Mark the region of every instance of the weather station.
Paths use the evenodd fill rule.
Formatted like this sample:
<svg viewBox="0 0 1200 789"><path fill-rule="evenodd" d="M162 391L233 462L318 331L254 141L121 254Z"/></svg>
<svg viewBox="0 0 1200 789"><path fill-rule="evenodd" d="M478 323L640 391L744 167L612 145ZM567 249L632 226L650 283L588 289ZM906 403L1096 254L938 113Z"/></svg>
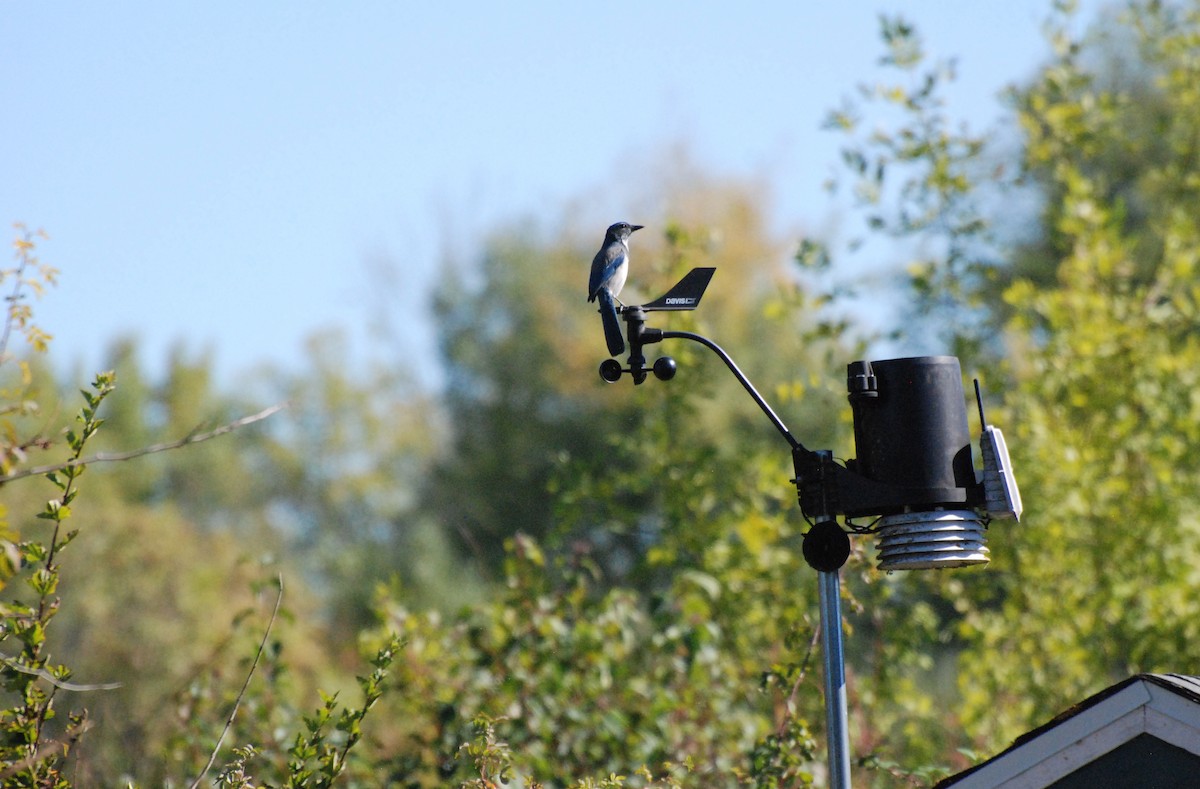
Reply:
<svg viewBox="0 0 1200 789"><path fill-rule="evenodd" d="M660 356L647 368L644 347L668 340L689 340L706 346L720 358L791 448L799 506L809 526L802 543L803 558L818 572L830 787L850 788L850 763L839 571L850 555L850 535L874 535L877 539L878 567L886 571L954 568L988 563L986 532L992 520L1019 519L1022 507L1002 431L987 424L978 380L974 391L981 427L979 446L983 471L975 470L959 359L949 355L852 362L847 367L848 396L852 412L856 458L840 464L829 450L809 450L795 437L726 352L712 340L691 332L656 329L645 325L654 312L696 310L714 274L715 268L695 268L660 298L639 306L616 306L601 293L600 313L610 357L629 351L625 364L612 357L599 364L601 379L615 384L627 375L638 386L652 375L663 382L674 378L679 368L670 356ZM593 266L592 294L596 294L598 263Z"/></svg>

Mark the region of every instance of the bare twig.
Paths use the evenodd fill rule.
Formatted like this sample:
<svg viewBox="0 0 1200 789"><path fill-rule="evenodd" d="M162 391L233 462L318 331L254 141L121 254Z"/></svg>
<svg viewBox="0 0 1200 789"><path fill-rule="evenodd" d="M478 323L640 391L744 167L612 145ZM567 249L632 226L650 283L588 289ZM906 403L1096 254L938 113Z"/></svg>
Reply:
<svg viewBox="0 0 1200 789"><path fill-rule="evenodd" d="M821 629L819 624L813 628L813 633L809 643L803 660L800 665L800 670L790 691L788 698L788 702L789 708L794 709L795 702L799 689L807 674L809 665L816 648L820 641L821 635ZM786 722L781 723L780 732L781 733Z"/></svg>
<svg viewBox="0 0 1200 789"><path fill-rule="evenodd" d="M248 672L246 678L214 748L205 767L190 785L188 789L196 789L215 762L221 748L223 741L232 725L259 662L264 652L271 631L279 611L283 594L283 580L281 574L277 576L279 590L272 613L255 656Z"/></svg>
<svg viewBox="0 0 1200 789"><path fill-rule="evenodd" d="M286 402L269 407L257 413L243 417L209 431L192 433L177 440L155 444L134 450L123 452L101 452L89 457L53 464L23 469L0 476L0 484L27 477L43 475L70 467L105 462L120 462L209 440L267 418L289 406Z"/></svg>
<svg viewBox="0 0 1200 789"><path fill-rule="evenodd" d="M102 690L110 690L122 687L122 683L79 684L67 682L56 677L50 672L44 669L23 665L11 658L1 657L0 661L3 665L15 671L39 677L55 687L63 690L75 692L84 692Z"/></svg>

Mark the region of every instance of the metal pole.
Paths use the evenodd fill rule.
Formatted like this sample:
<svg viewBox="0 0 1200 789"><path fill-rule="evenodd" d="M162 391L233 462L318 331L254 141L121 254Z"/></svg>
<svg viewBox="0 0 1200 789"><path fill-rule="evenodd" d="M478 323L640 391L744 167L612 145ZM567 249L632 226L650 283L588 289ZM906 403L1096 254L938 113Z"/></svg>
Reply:
<svg viewBox="0 0 1200 789"><path fill-rule="evenodd" d="M840 601L840 580L838 571L826 572L818 572L821 616L829 769L829 788L834 789L851 789L850 778L850 753L847 724L847 699L842 638L843 634Z"/></svg>

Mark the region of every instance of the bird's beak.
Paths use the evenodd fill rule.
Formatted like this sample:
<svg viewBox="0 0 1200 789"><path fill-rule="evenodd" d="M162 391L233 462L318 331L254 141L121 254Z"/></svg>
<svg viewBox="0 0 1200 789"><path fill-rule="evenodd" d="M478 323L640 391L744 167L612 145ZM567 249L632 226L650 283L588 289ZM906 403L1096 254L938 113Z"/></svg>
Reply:
<svg viewBox="0 0 1200 789"><path fill-rule="evenodd" d="M643 229L644 226L638 225L631 225L631 232Z"/></svg>

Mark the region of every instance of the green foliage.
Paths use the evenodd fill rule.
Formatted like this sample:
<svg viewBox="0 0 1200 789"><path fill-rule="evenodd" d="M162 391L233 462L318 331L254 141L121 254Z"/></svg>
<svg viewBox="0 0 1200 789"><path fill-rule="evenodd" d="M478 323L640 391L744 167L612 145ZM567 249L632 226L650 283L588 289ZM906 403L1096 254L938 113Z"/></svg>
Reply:
<svg viewBox="0 0 1200 789"><path fill-rule="evenodd" d="M479 715L473 722L476 733L475 739L462 745L460 751L472 759L474 767L472 775L477 772L478 776L465 779L460 785L460 789L494 789L508 784L517 774L511 749L507 742L498 741L495 720L485 715ZM599 780L586 777L571 785L570 789L616 789L627 786L636 786L645 789L682 789L682 785L674 776L688 771L686 766L665 765L663 774L656 778L652 771L644 767L638 769L632 777L612 773ZM524 780L521 785L534 789L545 789L545 785L535 780Z"/></svg>
<svg viewBox="0 0 1200 789"><path fill-rule="evenodd" d="M1145 74L1135 88L1117 83L1106 88L1082 66L1074 48L1023 93L1022 126L1038 132L1026 152L1029 168L1043 174L1056 201L1047 205L1046 220L1059 250L1053 288L1017 279L1004 294L1012 316L1007 326L1022 352L1013 358L1013 387L1005 403L1015 430L1016 462L1025 467L1033 528L1022 528L996 555L1005 565L1003 595L981 592L968 610L973 644L969 659L1002 651L1014 657L974 680L967 698L967 720L994 737L1007 737L1109 683L1139 671L1186 671L1200 616L1193 593L1200 547L1196 456L1200 443L1200 418L1195 371L1200 355L1196 334L1200 295L1196 287L1200 250L1200 182L1196 175L1200 92L1184 86L1200 74L1195 45L1200 39L1200 8L1135 3L1122 22L1135 32ZM1147 152L1135 176L1104 154L1112 147ZM1123 120L1141 113L1146 90L1154 95L1154 132ZM1127 207L1135 204L1154 207L1135 221ZM1121 199L1113 199L1116 180L1124 182Z"/></svg>
<svg viewBox="0 0 1200 789"><path fill-rule="evenodd" d="M293 745L288 752L288 774L285 786L291 789L302 787L329 787L346 768L350 752L363 738L362 724L368 712L384 694L384 683L397 652L401 645L399 639L392 636L386 645L379 649L372 662L374 669L369 675L357 679L364 700L359 708L344 708L338 713L337 694L321 694L323 705L314 715L303 717L305 731L296 734Z"/></svg>
<svg viewBox="0 0 1200 789"><path fill-rule="evenodd" d="M478 598L484 589L477 574L453 551L453 536L438 528L434 516L421 500L421 485L434 461L440 424L433 399L410 380L402 359L392 364L377 363L364 372L347 368L345 359L352 354L342 333L328 331L311 337L307 346L308 367L297 372L267 371L264 386L271 400L288 402L288 411L263 440L247 440L236 451L252 476L265 482L260 499L254 502L268 535L288 534L287 551L315 585L325 589L329 623L344 642L352 644L357 632L373 622L374 587L382 582L394 586L419 603L456 606ZM231 512L246 512L236 502Z"/></svg>
<svg viewBox="0 0 1200 789"><path fill-rule="evenodd" d="M64 724L57 725L59 692L111 691L119 685L80 685L69 681L74 673L66 665L49 661L48 623L59 611L63 600L58 595L62 551L79 533L64 529L79 491L78 481L87 468L83 452L104 421L97 414L102 402L116 389L112 373L98 375L90 390L82 391L85 403L76 420L79 426L64 432L68 458L45 476L59 492L38 515L50 531L48 537L21 540L21 576L35 597L29 604L17 597L3 604L0 626L0 644L18 642L20 653L2 658L5 692L14 698L15 705L0 711L0 772L7 786L70 787L79 773L78 764L70 768L80 737L91 727L86 710L70 711ZM258 692L247 705L254 716L250 730L261 744L274 742L288 721L301 717L304 730L296 733L286 761L268 763L264 773L275 776L266 783L255 784L246 770L263 753L252 745L233 750L234 759L220 772L216 783L223 786L330 786L347 768L351 751L362 740L365 716L384 693L384 682L399 645L394 639L376 652L371 673L357 680L364 700L359 707L338 708L337 695L322 695L323 706L313 716L297 716L287 707ZM189 713L184 722L196 734L177 740L174 747L206 737L211 747L216 721ZM225 727L233 722L250 680L234 704ZM279 677L278 643L272 649L277 665L273 675ZM197 765L204 752L192 750L192 765ZM253 676L266 639L249 671ZM175 768L186 767L187 759L175 764ZM193 704L199 697L190 693Z"/></svg>
<svg viewBox="0 0 1200 789"><path fill-rule="evenodd" d="M868 612L886 604L889 613L865 625L889 646L888 667L859 680L861 698L892 724L892 746L872 758L889 772L938 759L959 760L946 746L968 745L990 753L1089 694L1138 671L1187 671L1200 613L1193 603L1200 538L1196 523L1197 412L1195 379L1200 232L1197 228L1200 97L1196 90L1200 11L1195 4L1135 3L1082 40L1070 34L1069 7L1057 8L1048 28L1055 56L1028 86L1010 91L1021 141L1021 160L1001 169L976 134L952 130L936 111L933 74L881 95L902 109L892 131L876 133L846 155L871 228L934 251L913 282L923 303L931 296L972 319L966 326L930 316L952 335L965 366L987 365L987 389L1004 395L991 417L1006 430L1027 507L1022 523L991 530L992 564L985 572L899 579L860 590ZM1015 229L981 197L998 190L1010 200L1041 205L1040 226ZM885 21L885 37L898 52L886 61L906 72L924 67L908 25ZM955 717L927 701L944 691L947 673L957 674L960 694L945 700ZM848 109L834 118L834 128L855 130L859 119ZM921 753L921 741L945 743L941 753Z"/></svg>
<svg viewBox="0 0 1200 789"><path fill-rule="evenodd" d="M67 430L66 440L70 455L61 468L46 475L59 492L38 515L50 530L48 537L28 537L20 542L21 575L34 595L34 602L26 603L17 597L3 606L0 628L0 645L19 644L19 654L3 657L4 690L15 698L15 705L0 711L0 768L4 769L6 785L58 787L71 785L62 768L66 759L86 727L86 712L70 712L65 732L53 735L49 728L57 715L56 698L72 675L65 665L50 662L46 640L47 628L62 602L56 595L60 566L59 554L78 533L63 528L79 489L77 481L87 467L81 461L86 444L103 423L96 411L115 386L111 374L100 374L90 389L82 392L86 404L77 416L78 428Z"/></svg>
<svg viewBox="0 0 1200 789"><path fill-rule="evenodd" d="M57 393L35 360L46 339L23 296L55 278L34 256L37 235L20 231L1 356L0 467L8 511L38 515L0 530L4 710L0 710L0 774L8 785L173 784L202 777L223 786L807 787L820 784L823 707L815 663L815 585L796 545L803 531L785 446L712 355L682 342L661 348L680 362L673 383L607 387L594 375L603 339L580 291L599 234L566 224L556 236L497 231L472 267L451 268L436 301L448 390L433 398L386 363L366 373L347 369L344 338L314 338L309 370L263 373L263 390L292 404L285 419L196 447L88 469L84 507L77 496L88 453L133 451L163 435L196 435L251 406L219 391L209 358L175 351L161 382L142 372L133 341L114 348L121 396L100 376L69 431L53 432ZM828 119L848 140L842 162L865 225L849 252L882 238L899 249L916 313L985 379L991 417L1007 431L1028 511L1022 524L995 524L986 571L884 575L870 568L869 541L857 538L844 578L856 786L921 785L962 765L1135 670L1184 671L1199 634L1200 480L1199 185L1200 9L1138 2L1099 39L1074 39L1065 16L1050 25L1055 56L1028 86L1011 91L1020 160L1005 159L988 136L954 123L941 100L954 64L929 62L916 28L898 17L881 20L886 77ZM794 247L767 233L761 185L717 180L678 160L644 202L665 207L636 240L634 293L655 296L693 265L719 268L704 310L660 319L717 338L810 446L847 447L841 380L851 326L835 317L839 288L817 296L788 272L789 248L804 280L831 277L844 251L809 237ZM1013 232L996 197L1036 207L1034 226ZM277 622L267 617L279 574L298 577ZM13 484L46 449L63 455L56 470ZM9 334L35 354L10 365ZM80 684L75 677L121 680L122 687ZM351 682L360 649L372 668Z"/></svg>
<svg viewBox="0 0 1200 789"><path fill-rule="evenodd" d="M17 238L13 242L16 263L12 268L0 270L0 285L10 282L8 294L4 297L7 304L3 328L0 332L0 366L12 360L8 350L13 331L18 332L32 351L40 353L45 351L52 337L34 322L33 310L28 300L29 293L39 298L48 286L56 285L58 270L40 261L37 255L37 243L47 237L43 231L32 231L22 224L16 223ZM23 369L23 377L28 378L28 371Z"/></svg>
<svg viewBox="0 0 1200 789"><path fill-rule="evenodd" d="M389 772L422 787L454 780L496 781L501 772L555 786L645 784L655 779L685 786L809 786L817 756L807 723L820 711L820 696L807 669L814 641L808 619L815 597L795 544L803 525L796 510L787 447L718 360L699 347L677 341L661 350L678 359L681 374L674 382L634 388L602 385L593 371L604 341L579 292L597 236L538 243L525 227L519 236L498 235L469 274L452 271L439 298L454 445L433 469L427 504L450 529L463 530L471 556L507 568L492 599L452 614L389 601L385 629L399 631L408 643L404 696L387 702L406 729ZM765 234L759 202L741 185L714 184L699 178L667 196L677 215L637 242L637 290L654 295L694 266L716 265L719 279L701 313L661 316L667 326L715 335L753 377L777 385L768 391L801 414L792 427L819 441L833 440L840 428L818 414L834 397L826 388L840 344L807 292L785 278L786 248Z"/></svg>
<svg viewBox="0 0 1200 789"><path fill-rule="evenodd" d="M502 784L507 784L513 779L514 770L512 753L507 743L498 741L496 731L496 722L488 716L480 714L472 722L476 733L474 739L460 746L460 752L471 758L473 765L473 772L478 772L478 778L473 777L463 781L461 785L462 789L490 789ZM532 781L528 783L532 787L542 787L539 783Z"/></svg>
<svg viewBox="0 0 1200 789"><path fill-rule="evenodd" d="M107 784L118 773L103 749L80 758L79 742L96 721L84 708L61 714L62 694L125 692L120 684L85 685L72 681L75 670L49 656L75 653L86 641L86 631L110 615L78 617L74 609L110 605L116 600L110 587L98 595L59 595L74 577L111 584L134 597L122 610L146 612L165 586L148 587L145 582L161 569L162 559L141 562L121 578L114 575L123 560L152 544L155 538L115 542L114 552L98 562L94 546L113 534L90 535L81 565L64 564L64 550L80 533L66 522L75 523L79 482L91 460L138 456L156 449L85 456L105 421L97 414L116 387L113 372L97 375L72 426L61 431L65 460L30 472L18 467L31 447L50 448L58 443L51 438L17 439L24 426L15 420L36 411L36 401L9 403L32 392L34 366L23 361L18 365L20 388L3 391L6 434L4 482L41 474L56 493L36 513L40 525L5 531L5 581L19 579L33 596L28 602L15 584L0 605L0 643L19 647L19 653L0 655L6 709L0 710L0 774L5 786L70 787L82 776ZM173 783L182 768L202 777L218 754L221 741L241 711L248 714L237 729L253 733L255 744L233 750L233 758L217 779L219 785L329 786L349 768L352 750L362 741L365 715L384 693L384 680L398 644L388 643L375 654L372 673L359 679L362 706L338 708L335 694L323 697L323 707L313 716L301 716L279 694L287 665L280 660L281 642L266 649L270 625L227 718L220 718L210 690L222 682L221 647L169 704L160 696L136 718L125 717L115 728L128 734L122 766ZM37 288L40 277L52 282L54 271L36 262L33 235L26 232L16 243L19 265L3 275L15 278L2 340L5 350L12 330L19 330L33 352L41 351L48 336L32 324L32 313L23 302L25 288ZM83 650L85 663L112 649L114 642L127 652L124 673L133 680L130 690L146 695L161 694L161 687L127 671L146 666L146 655L158 653L154 637L125 641L100 627L100 641ZM130 478L119 475L88 475L97 482L99 512L113 499L102 482ZM270 680L264 690L250 686L263 654L269 654ZM254 783L247 766L264 755L272 784ZM130 488L135 506L162 493L157 484ZM299 721L304 723L290 750L275 747L280 734ZM49 623L65 611L68 628L52 650ZM197 401L167 399L167 414L178 418ZM175 736L162 711L173 707L181 711L182 728ZM6 488L6 500L25 503L33 479L18 490ZM192 368L185 377L207 391L206 368ZM181 757L173 765L144 763L146 754L161 758L164 751ZM138 415L126 409L116 424L130 429ZM168 579L174 586L196 572L190 567ZM206 554L204 550L179 554L185 562ZM167 391L178 394L188 387L174 384ZM173 547L185 549L193 534ZM106 696L93 696L103 711ZM179 649L183 639L175 639L168 648ZM193 639L201 633L193 628L185 636ZM172 488L170 470L162 478ZM194 425L185 442L198 434ZM102 572L86 573L88 565ZM234 622L245 621L245 611Z"/></svg>
<svg viewBox="0 0 1200 789"><path fill-rule="evenodd" d="M841 156L856 207L862 212L865 228L848 241L849 250L858 250L872 234L886 236L892 245L917 237L921 244L899 244L912 255L904 264L915 312L937 327L938 339L956 342L958 353L969 354L983 342L986 327L979 324L980 288L994 273L996 261L991 222L980 212L993 180L1005 172L991 161L987 148L988 137L956 123L946 110L942 91L956 78L954 61L928 62L917 28L902 18L883 16L879 21L886 54L880 60L888 76L876 84L858 86L859 100L830 113L824 125L848 137ZM897 335L911 340L914 327L897 328ZM865 131L863 118L887 120ZM842 185L835 180L830 186L833 190Z"/></svg>
<svg viewBox="0 0 1200 789"><path fill-rule="evenodd" d="M420 755L403 773L412 785L431 786L477 773L480 782L518 775L554 786L575 786L595 775L634 776L648 767L655 779L669 777L683 786L806 786L815 746L798 716L819 707L819 696L811 686L759 682L764 670L763 655L743 655L737 642L747 634L727 631L707 615L725 592L717 578L681 577L672 589L662 592L652 608L631 589L600 589L588 562L547 567L541 550L529 540L517 539L509 566L506 591L490 604L465 611L449 619L435 613L419 614L392 605L384 627L396 629L408 644L398 673L407 693L387 701L395 719L409 722L407 753ZM781 664L793 659L778 643L767 647ZM465 751L471 763L456 758L462 742L476 743Z"/></svg>
<svg viewBox="0 0 1200 789"><path fill-rule="evenodd" d="M718 527L702 510L728 506L735 497L703 496L671 499L682 508L672 513L660 511L662 480L686 485L690 474L706 487L723 476L731 488L750 491L765 484L754 464L768 451L778 458L776 480L787 479L785 446L716 357L689 343L673 342L651 350L676 357L682 373L672 384L638 387L601 385L594 369L604 353L597 317L578 294L600 234L567 234L541 243L525 226L490 240L469 275L451 266L437 300L443 352L448 372L446 405L451 441L427 480L424 504L490 576L501 566L504 541L518 531L552 547L585 543L609 578L647 584L645 549L662 535L695 543L684 552L692 557ZM818 314L820 305L787 275L788 250L770 236L756 184L728 183L688 172L695 166L679 162L679 183L655 186L654 202L668 205L673 212L635 238L636 267L628 287L647 299L659 294L694 266L715 266L718 273L701 312L661 315L663 327L702 331L717 337L752 378L774 385L772 400L792 407L816 441L832 441L839 427L821 416L822 407L832 402L827 382L841 376L840 340Z"/></svg>
<svg viewBox="0 0 1200 789"><path fill-rule="evenodd" d="M51 336L36 324L28 295L41 296L46 288L55 284L58 273L56 269L40 261L37 255L37 243L47 237L43 231L31 231L19 222L15 227L18 236L13 241L15 266L0 270L0 286L8 286L3 322L0 328L0 484L20 465L28 461L32 453L47 448L47 442L37 422L41 409L54 406L44 391L39 391L35 364L30 358L20 358L9 349L14 336L20 337L33 355L46 352ZM0 590L17 573L21 560L17 532L9 527L5 504L0 501Z"/></svg>
<svg viewBox="0 0 1200 789"><path fill-rule="evenodd" d="M215 781L215 785L221 789L253 789L254 785L252 777L247 773L247 764L257 753L257 749L251 745L233 749L234 759L223 768Z"/></svg>

